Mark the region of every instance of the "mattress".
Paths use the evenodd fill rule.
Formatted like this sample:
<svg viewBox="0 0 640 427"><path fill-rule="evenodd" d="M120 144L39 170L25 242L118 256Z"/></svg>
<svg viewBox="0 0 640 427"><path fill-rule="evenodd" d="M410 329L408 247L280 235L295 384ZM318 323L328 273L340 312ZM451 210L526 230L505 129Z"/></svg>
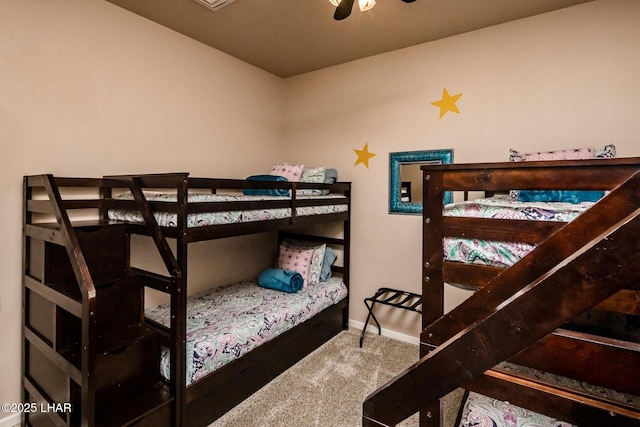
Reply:
<svg viewBox="0 0 640 427"><path fill-rule="evenodd" d="M309 319L326 308L339 302L347 296L347 288L340 279L331 278L327 281L307 287L296 293L291 294L259 287L254 279L243 281L206 291L189 297L187 307L186 382L190 384L236 359L265 342ZM146 310L147 317L168 327L170 320L170 304L164 304ZM169 378L169 349L163 348L162 353L161 373L165 378Z"/></svg>
<svg viewBox="0 0 640 427"><path fill-rule="evenodd" d="M494 197L456 203L445 206L443 214L447 216L505 219L551 221L569 222L592 206L595 202L584 202L575 204L558 202L520 202L516 198L506 195L499 195ZM533 249L534 245L518 242L502 242L477 239L466 239L451 237L446 237L443 242L445 260L502 267L509 267L518 261Z"/></svg>
<svg viewBox="0 0 640 427"><path fill-rule="evenodd" d="M188 214L187 219L187 227L195 227L282 219L291 217L291 208L278 208L276 209L260 209L237 211L229 211L198 213ZM345 212L348 210L347 200L346 196L330 194L326 195L297 195L295 199L300 200L312 199L317 200L344 200L344 203L318 206L308 206L296 208L296 216L304 216L330 214ZM232 195L201 193L190 193L188 197L188 202L226 202L249 201L282 200L287 200L289 197L275 196L262 196ZM145 222L140 211L116 209L110 209L108 215L111 220L139 223ZM160 226L175 227L177 223L177 214L166 212L153 212L156 220ZM144 192L147 201L176 202L178 197L174 194L150 192ZM124 200L134 200L130 192L119 194L115 199Z"/></svg>

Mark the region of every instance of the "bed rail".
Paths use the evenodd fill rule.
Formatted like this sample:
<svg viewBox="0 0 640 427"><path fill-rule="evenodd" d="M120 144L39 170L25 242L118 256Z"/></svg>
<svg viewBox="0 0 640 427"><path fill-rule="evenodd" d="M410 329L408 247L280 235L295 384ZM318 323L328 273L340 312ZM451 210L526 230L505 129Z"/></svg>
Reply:
<svg viewBox="0 0 640 427"><path fill-rule="evenodd" d="M229 224L221 224L198 227L188 227L186 236L187 242L192 242L302 226L309 223L330 222L349 219L348 212L343 212L313 216L313 218L297 215L297 208L319 206L350 205L350 183L340 182L334 184L230 179L196 178L180 173L129 176L113 176L105 177L112 188L128 189L127 182L133 179L141 192L161 190L178 194L178 190L184 186L184 194L180 194L176 201L146 201L151 212L160 212L177 213L179 218L186 218L186 215L210 212L228 212L248 210L277 209L287 209L292 213L285 218L260 221ZM290 196L269 200L239 200L208 202L187 202L187 193L227 194L228 193L241 194L243 190L277 190L286 192ZM121 200L109 196L103 201L104 219L108 209L115 208L130 210L138 210L138 203L134 200ZM343 198L315 198L303 197L298 194L302 190L311 190L329 192L346 196ZM160 227L165 237L178 238L181 233L181 227L165 227ZM145 226L131 227L142 235L147 232Z"/></svg>
<svg viewBox="0 0 640 427"><path fill-rule="evenodd" d="M440 397L463 385L481 390L493 389L513 403L514 396L531 396L534 385L492 369L497 364L518 355L520 361L536 363L547 354L545 348L566 341L590 341L582 349L592 351L576 362L576 373L584 377L586 366L597 357L620 357L637 368L640 353L638 345L610 341L571 331L556 330L568 321L599 304L620 309L636 310L625 295L635 297L640 277L640 245L635 240L640 228L640 159L609 160L430 166L424 166L424 212L423 289L424 307L421 360L416 364L368 397L363 404L363 426L394 425L421 409L423 425L439 425ZM506 270L481 266L455 266L442 260L442 237L463 232L482 239L505 235L499 230L504 220L475 220L468 218L463 226L457 219L442 217L442 204L444 191L479 191L502 192L513 189L549 189L612 190L607 196L570 223L547 227L543 224L525 233L538 247L518 263ZM610 416L616 416L616 425L638 425L640 414L636 408L572 394L566 391L540 386L538 397L546 393L545 403L554 402L574 415L585 408L598 415L591 419L612 422ZM444 282L453 278L480 290L443 318ZM640 393L637 381L627 382L628 391ZM586 379L601 381L595 374Z"/></svg>

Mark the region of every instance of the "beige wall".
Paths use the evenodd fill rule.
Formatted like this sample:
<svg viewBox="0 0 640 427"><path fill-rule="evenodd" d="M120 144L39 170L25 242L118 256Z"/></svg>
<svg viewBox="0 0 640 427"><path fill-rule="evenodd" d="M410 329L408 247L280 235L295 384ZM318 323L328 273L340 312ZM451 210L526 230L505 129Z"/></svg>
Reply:
<svg viewBox="0 0 640 427"><path fill-rule="evenodd" d="M286 80L287 152L304 162L326 163L338 167L342 179L354 181L351 318L363 322L367 313L362 300L382 285L421 292L421 222L418 216L388 215L388 152L454 148L454 162L508 161L508 149L536 150L616 143L619 156L640 156L640 30L640 3L634 0L594 2L362 60ZM384 327L414 336L419 332L419 320L416 314L380 307L378 317ZM439 120L439 109L430 104L440 99L444 87L451 94L464 93L457 103L461 114L449 113ZM375 156L370 161L368 170L362 164L354 166L356 157L352 149L361 149L366 142ZM448 310L467 295L463 290L447 289L445 305Z"/></svg>
<svg viewBox="0 0 640 427"><path fill-rule="evenodd" d="M64 176L100 176L104 174L187 171L197 176L245 177L283 160L284 112L284 84L281 79L123 10L103 0L3 0L0 4L0 192L3 196L0 212L0 255L2 262L0 273L0 338L3 344L0 369L0 402L20 402L20 377L21 259L22 175L48 173ZM197 264L216 269L216 281L249 273L228 262L241 249L237 244L195 244L191 252L202 254ZM231 249L231 256L213 265L207 255L223 245Z"/></svg>
<svg viewBox="0 0 640 427"><path fill-rule="evenodd" d="M640 9L636 0L603 0L544 15L374 57L285 80L279 79L100 0L0 1L0 116L1 146L0 190L5 195L1 209L0 336L4 345L0 370L0 402L19 402L20 354L21 176L35 172L77 176L140 172L189 171L196 175L240 177L267 169L274 162L285 161L337 167L342 179L354 182L353 228L352 319L364 321L363 299L382 284L420 291L420 218L387 214L388 152L454 148L456 162L506 160L509 147L531 150L616 142L621 156L640 156L639 133ZM419 320L414 313L379 313L384 327L417 336ZM429 104L441 98L442 89L464 94L458 103L461 113L438 118L438 110ZM355 150L367 144L375 155L368 168L355 164ZM193 250L204 265L211 249L203 245ZM225 259L225 278L233 276L233 255ZM455 292L447 293L449 307L460 298ZM196 155L180 151L188 146Z"/></svg>

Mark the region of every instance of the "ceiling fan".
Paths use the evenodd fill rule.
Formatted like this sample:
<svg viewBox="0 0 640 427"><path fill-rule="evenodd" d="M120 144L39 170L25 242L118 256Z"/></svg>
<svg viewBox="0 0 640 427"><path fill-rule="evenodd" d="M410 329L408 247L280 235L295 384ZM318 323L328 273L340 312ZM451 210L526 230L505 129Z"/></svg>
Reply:
<svg viewBox="0 0 640 427"><path fill-rule="evenodd" d="M342 20L348 17L351 13L354 4L354 0L330 0L333 4L337 6L334 15L334 20ZM370 2L363 2L362 0L358 0L362 3L372 3L369 7L365 9L363 5L360 6L363 11L374 6L376 1ZM402 0L403 2L408 3L414 2L416 0Z"/></svg>

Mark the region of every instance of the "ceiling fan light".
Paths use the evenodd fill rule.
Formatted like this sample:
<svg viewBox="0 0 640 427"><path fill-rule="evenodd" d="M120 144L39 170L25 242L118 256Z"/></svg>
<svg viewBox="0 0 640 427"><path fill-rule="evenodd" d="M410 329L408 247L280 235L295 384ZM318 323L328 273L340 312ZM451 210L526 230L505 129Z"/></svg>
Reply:
<svg viewBox="0 0 640 427"><path fill-rule="evenodd" d="M236 0L194 0L198 3L214 11L218 10L229 5L235 1Z"/></svg>
<svg viewBox="0 0 640 427"><path fill-rule="evenodd" d="M359 7L362 13L363 12L372 9L376 4L376 0L359 0ZM335 0L330 0L333 1Z"/></svg>
<svg viewBox="0 0 640 427"><path fill-rule="evenodd" d="M340 5L341 0L329 0L329 1L333 6L338 7L339 3Z"/></svg>

